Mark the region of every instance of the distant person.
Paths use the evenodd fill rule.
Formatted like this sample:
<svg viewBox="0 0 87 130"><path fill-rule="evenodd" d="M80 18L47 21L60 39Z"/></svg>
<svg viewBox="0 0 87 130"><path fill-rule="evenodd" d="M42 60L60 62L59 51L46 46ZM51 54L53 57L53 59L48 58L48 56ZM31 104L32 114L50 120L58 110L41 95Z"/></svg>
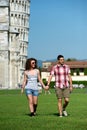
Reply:
<svg viewBox="0 0 87 130"><path fill-rule="evenodd" d="M45 89L46 89L44 83L43 83L41 78L40 75L39 69L37 69L37 60L34 58L31 58L27 59L25 66L24 77L23 85L22 86L21 93L25 92L24 91L24 87L25 89L25 90L28 101L30 112L30 116L35 116L36 115L36 111L38 103L38 94L39 96L38 87L38 82L36 81L39 81L43 87Z"/></svg>
<svg viewBox="0 0 87 130"><path fill-rule="evenodd" d="M50 94L52 93L48 90L45 90L45 96L46 94Z"/></svg>
<svg viewBox="0 0 87 130"><path fill-rule="evenodd" d="M55 89L56 95L58 99L58 106L59 116L62 117L63 115L66 116L68 115L66 111L66 108L69 102L69 99L70 93L72 90L73 89L72 84L72 79L70 74L70 70L69 66L64 63L64 56L60 55L59 54L57 58L58 62L56 66L55 64L52 68L51 72L50 73L50 77L49 75L47 86L49 86L51 81L52 77L55 76ZM62 107L62 100L64 97L64 103Z"/></svg>

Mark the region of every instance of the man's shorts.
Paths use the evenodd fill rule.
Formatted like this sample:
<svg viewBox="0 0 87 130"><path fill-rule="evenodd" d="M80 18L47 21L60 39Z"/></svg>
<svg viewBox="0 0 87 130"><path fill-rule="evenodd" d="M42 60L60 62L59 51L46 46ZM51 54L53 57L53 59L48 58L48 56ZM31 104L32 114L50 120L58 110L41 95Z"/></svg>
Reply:
<svg viewBox="0 0 87 130"><path fill-rule="evenodd" d="M55 89L56 95L58 99L61 98L69 98L70 96L70 89L68 88L63 88L63 89L56 87Z"/></svg>
<svg viewBox="0 0 87 130"><path fill-rule="evenodd" d="M26 89L25 88L25 92L27 96L30 95L34 96L38 96L39 94L38 90Z"/></svg>

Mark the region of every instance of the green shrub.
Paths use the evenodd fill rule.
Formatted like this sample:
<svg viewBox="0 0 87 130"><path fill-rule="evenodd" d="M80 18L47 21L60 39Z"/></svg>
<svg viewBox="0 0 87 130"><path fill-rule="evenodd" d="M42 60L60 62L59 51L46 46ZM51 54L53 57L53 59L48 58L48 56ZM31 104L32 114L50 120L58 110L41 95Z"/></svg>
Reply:
<svg viewBox="0 0 87 130"><path fill-rule="evenodd" d="M84 71L84 75L87 75L87 68L85 68Z"/></svg>
<svg viewBox="0 0 87 130"><path fill-rule="evenodd" d="M87 81L72 81L73 84L84 84L82 85L87 86Z"/></svg>
<svg viewBox="0 0 87 130"><path fill-rule="evenodd" d="M82 85L87 86L87 81L72 81L73 84L79 84L77 85L84 84ZM52 88L54 88L55 84L55 82L53 81L51 81L50 86Z"/></svg>

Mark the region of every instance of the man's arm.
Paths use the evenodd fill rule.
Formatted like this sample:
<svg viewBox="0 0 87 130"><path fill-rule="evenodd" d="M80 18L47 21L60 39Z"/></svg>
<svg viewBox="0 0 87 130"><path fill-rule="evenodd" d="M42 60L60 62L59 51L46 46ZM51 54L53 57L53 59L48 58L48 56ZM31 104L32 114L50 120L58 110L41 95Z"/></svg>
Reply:
<svg viewBox="0 0 87 130"><path fill-rule="evenodd" d="M52 78L52 75L50 75L48 79L47 86L49 86Z"/></svg>
<svg viewBox="0 0 87 130"><path fill-rule="evenodd" d="M71 92L73 88L72 83L72 78L70 74L68 75L69 79L70 86L70 90Z"/></svg>

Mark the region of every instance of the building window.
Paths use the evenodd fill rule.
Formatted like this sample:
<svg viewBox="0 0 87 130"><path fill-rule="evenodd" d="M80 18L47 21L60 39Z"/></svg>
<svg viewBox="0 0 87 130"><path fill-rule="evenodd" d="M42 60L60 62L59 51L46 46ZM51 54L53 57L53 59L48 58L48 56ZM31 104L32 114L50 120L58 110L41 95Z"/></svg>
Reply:
<svg viewBox="0 0 87 130"><path fill-rule="evenodd" d="M13 36L11 36L11 43L13 40Z"/></svg>

